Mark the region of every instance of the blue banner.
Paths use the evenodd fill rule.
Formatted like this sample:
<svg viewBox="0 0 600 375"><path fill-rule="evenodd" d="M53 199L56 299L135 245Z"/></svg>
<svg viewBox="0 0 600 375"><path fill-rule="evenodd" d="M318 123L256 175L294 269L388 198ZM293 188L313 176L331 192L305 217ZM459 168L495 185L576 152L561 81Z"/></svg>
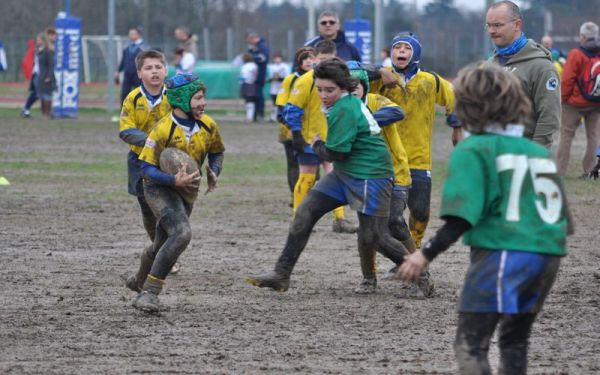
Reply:
<svg viewBox="0 0 600 375"><path fill-rule="evenodd" d="M3 71L7 70L7 65L6 56L4 48L2 41L0 41L0 72Z"/></svg>
<svg viewBox="0 0 600 375"><path fill-rule="evenodd" d="M344 25L345 35L347 40L355 45L361 54L362 60L365 63L371 63L372 59L372 29L370 21L363 19L355 19L351 20L345 20Z"/></svg>
<svg viewBox="0 0 600 375"><path fill-rule="evenodd" d="M55 20L55 25L58 35L55 48L55 73L57 84L57 90L53 96L53 115L56 117L67 117L72 118L77 117L78 111L79 89L79 83L80 79L79 74L81 62L81 21L79 18L67 17L60 17Z"/></svg>

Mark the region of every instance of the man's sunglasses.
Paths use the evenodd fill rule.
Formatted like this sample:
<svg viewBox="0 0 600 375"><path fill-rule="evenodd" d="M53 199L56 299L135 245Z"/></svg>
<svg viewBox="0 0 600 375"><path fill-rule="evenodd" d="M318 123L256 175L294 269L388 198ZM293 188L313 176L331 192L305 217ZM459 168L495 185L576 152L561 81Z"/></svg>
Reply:
<svg viewBox="0 0 600 375"><path fill-rule="evenodd" d="M324 26L327 25L334 25L338 22L334 20L323 20L325 21L320 21L320 25Z"/></svg>

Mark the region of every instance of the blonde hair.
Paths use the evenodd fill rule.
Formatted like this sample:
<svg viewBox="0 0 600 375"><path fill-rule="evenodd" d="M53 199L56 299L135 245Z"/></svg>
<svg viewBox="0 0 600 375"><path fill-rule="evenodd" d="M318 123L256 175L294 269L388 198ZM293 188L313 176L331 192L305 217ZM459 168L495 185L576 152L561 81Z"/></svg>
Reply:
<svg viewBox="0 0 600 375"><path fill-rule="evenodd" d="M508 124L523 124L531 122L532 112L532 105L531 101L525 92L519 80L512 74L495 65L486 65L478 67L467 67L461 70L455 83L456 107L456 113L465 129L473 133L483 133L486 125L495 124L504 127Z"/></svg>

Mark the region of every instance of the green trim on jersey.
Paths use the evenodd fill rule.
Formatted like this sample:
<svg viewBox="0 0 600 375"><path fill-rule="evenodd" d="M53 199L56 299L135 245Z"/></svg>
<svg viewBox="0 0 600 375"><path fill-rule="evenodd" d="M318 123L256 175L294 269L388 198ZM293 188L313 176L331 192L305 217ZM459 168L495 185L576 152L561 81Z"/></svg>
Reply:
<svg viewBox="0 0 600 375"><path fill-rule="evenodd" d="M463 235L464 243L471 246L494 250L498 249L505 250L524 251L561 256L566 255L565 242L567 231L567 211L565 195L556 167L547 149L524 138L487 133L471 136L459 143L450 156L447 176L442 193L441 216L457 216L469 222L473 227Z"/></svg>
<svg viewBox="0 0 600 375"><path fill-rule="evenodd" d="M341 98L328 110L327 117L328 134L326 143L326 147L334 151L350 154L344 162L334 161L334 168L356 179L369 179L393 177L393 170L389 153L385 141L380 134L372 135L370 130L368 121L361 107L365 105L359 99L351 95L346 95Z"/></svg>

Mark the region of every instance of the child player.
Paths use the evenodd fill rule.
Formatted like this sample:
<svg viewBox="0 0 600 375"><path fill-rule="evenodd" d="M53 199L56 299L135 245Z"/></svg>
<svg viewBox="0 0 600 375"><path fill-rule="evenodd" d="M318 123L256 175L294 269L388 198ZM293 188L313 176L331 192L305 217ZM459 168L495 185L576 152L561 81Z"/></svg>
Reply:
<svg viewBox="0 0 600 375"><path fill-rule="evenodd" d="M459 143L452 153L448 165L448 174L443 188L440 217L446 222L421 250L408 256L399 271L404 279L414 279L439 254L445 250L463 234L464 243L471 246L470 262L458 308L458 326L454 347L460 374L492 374L487 357L490 341L499 324L500 374L525 374L527 367L527 347L532 325L556 277L561 257L566 256L565 245L566 234L572 232L568 218L567 204L555 164L548 150L523 137L524 121L531 121L532 105L520 82L512 75L497 67L488 66L461 71L456 84L457 114L466 130L473 134Z"/></svg>
<svg viewBox="0 0 600 375"><path fill-rule="evenodd" d="M292 134L292 145L297 154L297 159L299 166L299 177L294 190L293 209L294 213L315 183L318 169L321 164L327 173L333 169L330 162L321 160L308 143L315 135L319 135L324 141L327 137L327 123L315 85L314 72L311 70L298 78L285 106L283 113L284 121L290 129ZM345 218L344 207L340 206L334 210L333 231L341 233L354 233L357 229ZM318 43L315 48L316 52L316 62L325 61L336 56L335 42L325 40Z"/></svg>
<svg viewBox="0 0 600 375"><path fill-rule="evenodd" d="M166 94L173 110L159 122L149 135L140 156L144 181L144 190L147 201L158 220L158 224L154 242L150 250L142 254L139 271L127 280L127 287L140 293L134 302L136 308L157 313L159 309L158 295L161 291L169 271L191 240L191 230L189 218L194 203L184 199L176 189L197 190L201 179L197 171L188 175L183 167L175 176L164 172L158 168L161 152L168 147L174 147L185 152L201 166L208 156L208 164L206 168L208 183L207 194L216 187L217 180L222 168L224 147L217 125L212 118L204 113L206 88L196 75L189 73L178 74L166 82Z"/></svg>
<svg viewBox="0 0 600 375"><path fill-rule="evenodd" d="M153 213L145 200L142 179L142 163L138 158L149 134L158 121L172 110L165 95L164 80L167 73L165 56L161 52L153 50L139 52L135 59L138 76L142 82L140 86L131 91L124 100L120 118L119 137L130 146L130 150L127 157L128 177L128 190L129 194L136 196L141 209L144 227L151 241L155 240L156 220Z"/></svg>
<svg viewBox="0 0 600 375"><path fill-rule="evenodd" d="M287 241L273 271L247 278L247 282L258 287L266 287L282 292L288 289L292 271L309 238L315 224L327 212L347 204L356 211L359 219L358 245L363 281L354 291L358 293L371 293L375 291L377 282L374 261L375 248L398 264L403 263L403 254L408 254L402 244L391 236L388 227L388 220L394 174L389 151L381 135L379 126L360 99L348 94L356 88L357 83L342 60L335 58L319 63L314 70L316 90L327 112L328 139L325 143L315 133L311 147L318 156L333 163L333 170L321 179L308 194L297 210L290 228Z"/></svg>
<svg viewBox="0 0 600 375"><path fill-rule="evenodd" d="M292 144L292 136L288 127L285 123L282 115L284 107L287 101L297 79L305 73L311 70L313 66L315 55L315 50L311 47L301 47L296 52L294 61L295 71L284 78L276 98L275 103L277 107L277 117L279 121L279 141L283 144L285 152L287 164L287 176L288 184L292 197L292 207L293 205L294 189L298 180L299 170L298 162Z"/></svg>
<svg viewBox="0 0 600 375"><path fill-rule="evenodd" d="M431 162L432 133L435 117L435 108L436 104L446 107L447 124L453 128L453 142L456 143L460 137L460 126L454 114L454 94L450 83L437 75L420 69L421 44L415 35L411 33L401 33L394 37L391 44L392 52L392 67L380 69L381 74L391 78L397 84L393 87L385 87L382 78L371 82L370 92L385 96L402 107L405 113L405 119L399 124L398 129L407 153L412 181L408 194L407 204L410 212L409 221L410 230L417 247L420 247L429 219L430 211L431 181Z"/></svg>

